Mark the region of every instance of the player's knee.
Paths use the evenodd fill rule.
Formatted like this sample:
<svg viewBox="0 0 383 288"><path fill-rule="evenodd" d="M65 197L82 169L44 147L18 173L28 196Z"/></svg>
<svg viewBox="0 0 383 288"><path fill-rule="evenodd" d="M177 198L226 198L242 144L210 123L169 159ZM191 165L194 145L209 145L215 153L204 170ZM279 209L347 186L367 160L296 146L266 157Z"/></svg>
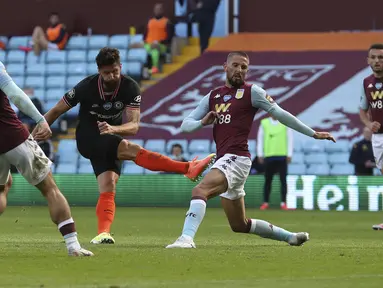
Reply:
<svg viewBox="0 0 383 288"><path fill-rule="evenodd" d="M122 140L124 141L121 141L118 147L118 159L123 160L135 160L138 153L141 148L142 150L142 147L132 142L126 140Z"/></svg>
<svg viewBox="0 0 383 288"><path fill-rule="evenodd" d="M116 191L116 181L111 177L106 178L102 179L99 184L100 188L100 193L107 192L112 192Z"/></svg>
<svg viewBox="0 0 383 288"><path fill-rule="evenodd" d="M201 187L197 185L197 186L192 189L192 197L195 198L195 197L207 199L208 197L208 191L207 191Z"/></svg>

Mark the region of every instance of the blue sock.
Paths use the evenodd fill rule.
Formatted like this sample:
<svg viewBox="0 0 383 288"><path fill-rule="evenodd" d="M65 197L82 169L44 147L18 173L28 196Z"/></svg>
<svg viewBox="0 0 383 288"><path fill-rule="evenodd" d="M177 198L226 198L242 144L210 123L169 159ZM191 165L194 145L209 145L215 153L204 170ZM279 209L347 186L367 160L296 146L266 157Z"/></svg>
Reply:
<svg viewBox="0 0 383 288"><path fill-rule="evenodd" d="M249 219L250 222L251 220L251 227L249 233L255 234L261 237L275 240L288 242L294 234L294 233L288 231L284 229L277 226L275 226L263 220L255 219Z"/></svg>
<svg viewBox="0 0 383 288"><path fill-rule="evenodd" d="M196 199L195 200L191 200L189 209L186 215L186 218L184 224L182 235L183 236L192 237L190 238L194 239L196 233L204 217L206 210L206 203L204 200Z"/></svg>

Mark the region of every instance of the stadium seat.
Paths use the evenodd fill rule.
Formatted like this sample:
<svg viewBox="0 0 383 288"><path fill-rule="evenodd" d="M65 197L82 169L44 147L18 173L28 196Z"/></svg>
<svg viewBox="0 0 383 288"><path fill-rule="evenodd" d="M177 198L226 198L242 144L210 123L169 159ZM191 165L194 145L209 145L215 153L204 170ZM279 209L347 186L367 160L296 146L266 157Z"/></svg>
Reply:
<svg viewBox="0 0 383 288"><path fill-rule="evenodd" d="M143 64L147 62L147 51L143 48L135 48L129 50L127 56L127 61L138 61Z"/></svg>
<svg viewBox="0 0 383 288"><path fill-rule="evenodd" d="M126 74L135 79L140 79L142 74L143 65L141 62L135 61L129 61L131 62L126 62L122 64L122 73L126 75Z"/></svg>
<svg viewBox="0 0 383 288"><path fill-rule="evenodd" d="M35 55L33 51L29 52L28 52L26 57L26 61L28 65L30 64L39 63L44 64L46 61L46 56L47 52L45 51L41 51L40 55L38 56Z"/></svg>
<svg viewBox="0 0 383 288"><path fill-rule="evenodd" d="M135 35L130 37L130 41L129 45L133 44L134 43L142 43L144 39L143 34L137 34Z"/></svg>
<svg viewBox="0 0 383 288"><path fill-rule="evenodd" d="M146 169L144 169L144 174L148 175L159 174L162 172L160 171L153 171Z"/></svg>
<svg viewBox="0 0 383 288"><path fill-rule="evenodd" d="M120 50L120 58L121 62L128 60L127 59L127 51L125 50Z"/></svg>
<svg viewBox="0 0 383 288"><path fill-rule="evenodd" d="M59 164L66 164L71 163L75 165L77 168L78 160L78 155L77 151L73 151L59 150L57 154L58 158Z"/></svg>
<svg viewBox="0 0 383 288"><path fill-rule="evenodd" d="M297 137L292 138L294 139L293 142L293 151L296 152L301 152L303 151L302 146L302 142L298 139L297 138Z"/></svg>
<svg viewBox="0 0 383 288"><path fill-rule="evenodd" d="M66 80L65 76L48 76L46 82L46 88L49 89L54 89L52 88L61 89L65 89L66 87Z"/></svg>
<svg viewBox="0 0 383 288"><path fill-rule="evenodd" d="M129 43L129 35L114 35L109 38L109 47L120 49L120 52L124 50L122 49L128 49Z"/></svg>
<svg viewBox="0 0 383 288"><path fill-rule="evenodd" d="M86 75L78 76L69 76L67 79L67 81L66 85L67 89L71 89L84 79L87 75L85 74Z"/></svg>
<svg viewBox="0 0 383 288"><path fill-rule="evenodd" d="M97 54L98 56L99 50L89 50L87 56L88 63L95 63L96 58Z"/></svg>
<svg viewBox="0 0 383 288"><path fill-rule="evenodd" d="M46 63L66 63L67 59L67 55L66 51L48 51L47 54L46 59Z"/></svg>
<svg viewBox="0 0 383 288"><path fill-rule="evenodd" d="M6 52L2 50L0 50L0 60L4 65L6 62Z"/></svg>
<svg viewBox="0 0 383 288"><path fill-rule="evenodd" d="M252 139L253 140L248 140L248 145L249 153L250 151L252 157L255 157L256 153L256 140Z"/></svg>
<svg viewBox="0 0 383 288"><path fill-rule="evenodd" d="M302 175L306 174L306 165L304 164L299 164L293 163L288 165L288 174L291 175Z"/></svg>
<svg viewBox="0 0 383 288"><path fill-rule="evenodd" d="M124 164L123 169L123 174L144 174L144 168L141 167L137 165L133 162L129 161L126 161Z"/></svg>
<svg viewBox="0 0 383 288"><path fill-rule="evenodd" d="M66 47L67 50L84 50L88 49L88 37L86 36L71 36Z"/></svg>
<svg viewBox="0 0 383 288"><path fill-rule="evenodd" d="M25 80L25 78L20 76L15 76L17 77L12 77L13 80L15 84L21 88L24 88Z"/></svg>
<svg viewBox="0 0 383 288"><path fill-rule="evenodd" d="M66 92L66 90L62 89L48 89L46 92L46 100L49 101L56 101L56 102L62 98Z"/></svg>
<svg viewBox="0 0 383 288"><path fill-rule="evenodd" d="M46 72L46 68L45 64L35 63L33 64L27 64L26 73L29 76L45 76Z"/></svg>
<svg viewBox="0 0 383 288"><path fill-rule="evenodd" d="M79 165L88 164L90 163L90 160L82 156L83 155L78 154L79 156Z"/></svg>
<svg viewBox="0 0 383 288"><path fill-rule="evenodd" d="M69 63L77 63L86 62L87 56L87 54L85 50L72 50L68 52L67 61Z"/></svg>
<svg viewBox="0 0 383 288"><path fill-rule="evenodd" d="M4 43L5 45L6 47L8 42L8 37L4 36L0 36L0 42Z"/></svg>
<svg viewBox="0 0 383 288"><path fill-rule="evenodd" d="M80 105L76 105L76 106L70 109L66 114L69 118L76 118L78 115L80 107Z"/></svg>
<svg viewBox="0 0 383 288"><path fill-rule="evenodd" d="M90 75L97 74L98 72L98 68L96 64L97 63L88 63L87 66L87 74Z"/></svg>
<svg viewBox="0 0 383 288"><path fill-rule="evenodd" d="M205 139L203 140L192 140L190 141L188 149L189 153L203 152L210 153L210 140Z"/></svg>
<svg viewBox="0 0 383 288"><path fill-rule="evenodd" d="M350 143L348 140L341 140L343 139L339 140L335 143L331 142L327 142L325 148L326 152L331 153L343 152L347 152L349 151Z"/></svg>
<svg viewBox="0 0 383 288"><path fill-rule="evenodd" d="M27 46L30 38L29 36L13 36L15 37L11 37L8 43L7 48L9 50L18 50L20 46Z"/></svg>
<svg viewBox="0 0 383 288"><path fill-rule="evenodd" d="M72 139L61 139L58 145L58 153L62 153L62 151L67 152L71 152L69 153L76 152L77 154L77 147L76 140Z"/></svg>
<svg viewBox="0 0 383 288"><path fill-rule="evenodd" d="M25 52L21 51L14 50L10 51L9 51L7 55L7 60L6 60L8 64L13 63L24 63L26 58L26 56Z"/></svg>
<svg viewBox="0 0 383 288"><path fill-rule="evenodd" d="M93 168L90 163L89 161L89 164L85 164L81 165L80 166L78 170L78 173L81 174L92 174L94 173Z"/></svg>
<svg viewBox="0 0 383 288"><path fill-rule="evenodd" d="M165 140L159 139L150 139L146 141L145 146L144 144L145 149L150 150L155 152L164 153L165 151Z"/></svg>
<svg viewBox="0 0 383 288"><path fill-rule="evenodd" d="M55 173L60 174L76 174L77 172L77 165L76 165L72 163L63 163L65 164L60 163L59 166L58 164L55 170Z"/></svg>
<svg viewBox="0 0 383 288"><path fill-rule="evenodd" d="M343 153L339 152L340 153L334 153L328 154L328 160L329 164L333 165L336 164L348 164L349 162L349 156L351 156L347 153Z"/></svg>
<svg viewBox="0 0 383 288"><path fill-rule="evenodd" d="M188 28L187 27L187 23L177 23L175 26L175 35L178 37L184 38L188 37L188 31L187 33Z"/></svg>
<svg viewBox="0 0 383 288"><path fill-rule="evenodd" d="M314 165L309 165L309 166L306 171L306 174L311 175L328 175L330 174L330 170L329 165L325 164L316 164Z"/></svg>
<svg viewBox="0 0 383 288"><path fill-rule="evenodd" d="M312 140L308 140L303 143L303 150L306 154L309 153L313 153L324 152L325 148L325 143L324 141Z"/></svg>
<svg viewBox="0 0 383 288"><path fill-rule="evenodd" d="M65 76L67 72L67 65L62 63L60 64L48 64L46 65L46 69L47 75L52 76Z"/></svg>
<svg viewBox="0 0 383 288"><path fill-rule="evenodd" d="M192 160L196 157L198 157L199 161L200 160L210 155L210 152L196 152L194 153L190 153L189 158L188 160Z"/></svg>
<svg viewBox="0 0 383 288"><path fill-rule="evenodd" d="M33 96L43 102L46 100L45 97L45 90L43 89L34 89Z"/></svg>
<svg viewBox="0 0 383 288"><path fill-rule="evenodd" d="M67 72L68 76L75 76L80 75L84 76L87 75L87 64L85 63L71 63L67 65Z"/></svg>
<svg viewBox="0 0 383 288"><path fill-rule="evenodd" d="M373 171L373 175L376 176L381 176L382 175L381 171L377 168L374 168Z"/></svg>
<svg viewBox="0 0 383 288"><path fill-rule="evenodd" d="M108 40L109 40L108 36L104 35L92 35L89 40L89 41L88 45L89 49L100 49L104 47L108 46Z"/></svg>
<svg viewBox="0 0 383 288"><path fill-rule="evenodd" d="M311 153L306 155L305 156L305 163L308 164L327 164L327 154L323 153Z"/></svg>
<svg viewBox="0 0 383 288"><path fill-rule="evenodd" d="M171 153L171 149L172 145L176 144L180 144L182 146L184 153L187 153L188 149L188 141L185 139L170 139L172 140L168 140L166 144L166 150L165 150L167 154L169 154Z"/></svg>
<svg viewBox="0 0 383 288"><path fill-rule="evenodd" d="M8 73L11 77L18 76L24 76L25 74L25 65L23 64L9 64L5 66Z"/></svg>
<svg viewBox="0 0 383 288"><path fill-rule="evenodd" d="M335 164L337 165L333 165L330 171L330 174L333 175L354 175L354 166L350 164Z"/></svg>
<svg viewBox="0 0 383 288"><path fill-rule="evenodd" d="M51 109L56 105L58 101L56 100L48 100L50 101L46 101L44 105L44 111L45 113L49 111Z"/></svg>
<svg viewBox="0 0 383 288"><path fill-rule="evenodd" d="M45 87L45 78L41 76L27 76L25 81L24 86L28 88L40 89L44 89Z"/></svg>
<svg viewBox="0 0 383 288"><path fill-rule="evenodd" d="M299 153L293 153L292 158L292 159L291 163L294 164L304 164L305 160L304 162L304 155L305 154L297 152Z"/></svg>

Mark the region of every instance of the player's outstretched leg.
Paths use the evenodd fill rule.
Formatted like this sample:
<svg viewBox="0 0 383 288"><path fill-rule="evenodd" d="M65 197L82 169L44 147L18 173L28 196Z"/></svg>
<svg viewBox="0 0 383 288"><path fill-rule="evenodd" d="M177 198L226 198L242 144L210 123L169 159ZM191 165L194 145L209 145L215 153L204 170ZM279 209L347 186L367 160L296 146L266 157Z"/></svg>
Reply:
<svg viewBox="0 0 383 288"><path fill-rule="evenodd" d="M82 248L77 238L77 234L74 221L71 215L70 209L68 203L66 199L62 194L55 183L51 173L49 173L42 182L36 185L36 186L47 200L51 218L54 223L56 224L65 241L69 256L93 256L93 253L89 251Z"/></svg>
<svg viewBox="0 0 383 288"><path fill-rule="evenodd" d="M118 149L118 159L123 160L132 160L138 165L149 170L154 171L172 172L173 173L184 174L188 178L193 181L198 181L202 174L213 162L215 158L215 154L214 153L201 160L194 159L189 162L183 162L175 161L170 158L159 153L154 152L144 149L140 146L129 141L125 140L120 142Z"/></svg>

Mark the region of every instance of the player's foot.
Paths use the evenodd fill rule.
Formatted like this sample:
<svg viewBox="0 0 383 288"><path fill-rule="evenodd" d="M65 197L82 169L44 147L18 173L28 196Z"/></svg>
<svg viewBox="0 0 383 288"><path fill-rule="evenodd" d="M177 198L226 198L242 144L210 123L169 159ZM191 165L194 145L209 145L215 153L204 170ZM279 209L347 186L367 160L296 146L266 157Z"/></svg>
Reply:
<svg viewBox="0 0 383 288"><path fill-rule="evenodd" d="M260 210L267 210L269 208L269 204L268 203L264 203L260 206Z"/></svg>
<svg viewBox="0 0 383 288"><path fill-rule="evenodd" d="M383 223L379 224L377 224L372 226L372 229L375 230L383 230Z"/></svg>
<svg viewBox="0 0 383 288"><path fill-rule="evenodd" d="M216 155L217 154L213 153L201 160L197 160L197 157L192 160L189 164L189 169L185 176L194 182L198 181L205 170L214 162Z"/></svg>
<svg viewBox="0 0 383 288"><path fill-rule="evenodd" d="M68 250L68 255L71 256L79 257L88 256L94 256L94 254L90 251L87 250L83 248L79 248L81 249L72 249Z"/></svg>
<svg viewBox="0 0 383 288"><path fill-rule="evenodd" d="M174 243L166 246L166 248L196 248L196 246L192 238L187 237L183 236L180 236Z"/></svg>
<svg viewBox="0 0 383 288"><path fill-rule="evenodd" d="M288 244L292 246L300 246L304 244L305 242L309 241L309 234L306 232L297 232L299 233L294 233L292 237L289 239Z"/></svg>
<svg viewBox="0 0 383 288"><path fill-rule="evenodd" d="M115 240L114 239L110 234L111 233L103 232L98 235L89 242L92 244L115 244Z"/></svg>

